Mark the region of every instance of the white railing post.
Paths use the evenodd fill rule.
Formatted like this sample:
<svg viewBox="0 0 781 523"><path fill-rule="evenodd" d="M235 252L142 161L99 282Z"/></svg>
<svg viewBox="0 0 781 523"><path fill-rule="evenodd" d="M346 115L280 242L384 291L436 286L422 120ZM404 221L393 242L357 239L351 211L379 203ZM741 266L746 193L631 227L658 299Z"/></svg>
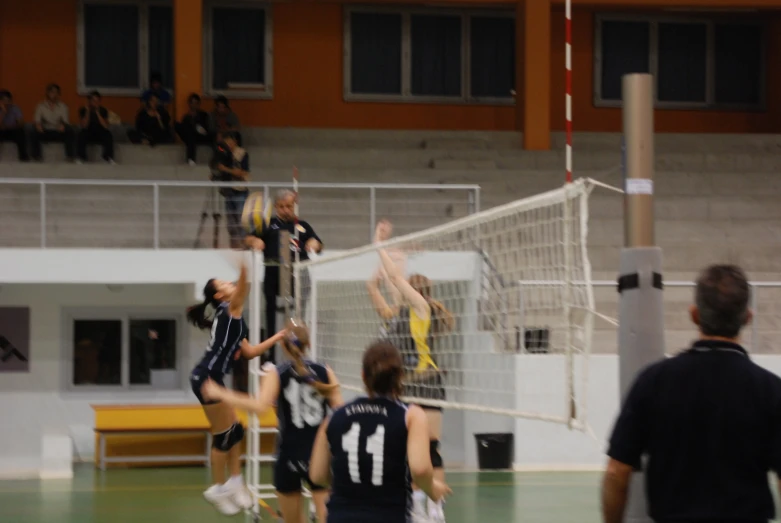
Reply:
<svg viewBox="0 0 781 523"><path fill-rule="evenodd" d="M156 182L153 186L153 249L159 249L160 245L160 233L159 229L160 225L159 221L159 186Z"/></svg>
<svg viewBox="0 0 781 523"><path fill-rule="evenodd" d="M376 228L376 188L373 186L369 188L370 194L370 219L369 240L369 244L373 241L375 226Z"/></svg>
<svg viewBox="0 0 781 523"><path fill-rule="evenodd" d="M41 239L40 237L41 248L46 248L47 242L47 227L46 198L46 182L41 180L40 185L40 231Z"/></svg>

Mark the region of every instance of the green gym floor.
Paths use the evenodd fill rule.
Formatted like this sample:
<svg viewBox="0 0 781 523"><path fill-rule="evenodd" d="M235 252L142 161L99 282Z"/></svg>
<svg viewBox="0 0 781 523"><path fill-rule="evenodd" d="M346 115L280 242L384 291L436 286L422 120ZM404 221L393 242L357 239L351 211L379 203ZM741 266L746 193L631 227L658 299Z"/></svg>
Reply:
<svg viewBox="0 0 781 523"><path fill-rule="evenodd" d="M73 480L27 481L0 481L0 523L207 523L245 520L244 514L230 518L219 514L202 498L201 493L208 484L208 470L203 468L118 469L102 473L89 465L78 465ZM512 473L498 472L464 473L455 472L448 475L448 482L454 490L446 506L447 523L599 523L598 473ZM264 521L273 521L264 514Z"/></svg>

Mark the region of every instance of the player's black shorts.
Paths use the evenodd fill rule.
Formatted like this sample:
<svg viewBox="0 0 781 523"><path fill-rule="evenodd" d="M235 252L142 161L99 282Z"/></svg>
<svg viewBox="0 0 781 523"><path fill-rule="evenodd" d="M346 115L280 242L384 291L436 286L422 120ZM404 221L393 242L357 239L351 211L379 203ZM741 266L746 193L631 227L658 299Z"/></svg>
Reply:
<svg viewBox="0 0 781 523"><path fill-rule="evenodd" d="M411 515L406 511L402 511L405 513L390 514L383 512L383 508L379 506L375 509L351 510L344 507L334 507L329 503L328 508L327 523L411 523L412 521Z"/></svg>
<svg viewBox="0 0 781 523"><path fill-rule="evenodd" d="M309 460L301 460L293 459L281 453L277 458L274 467L274 485L276 490L281 493L292 493L301 492L302 488L302 482L305 482L307 487L311 491L318 491L325 490L325 487L313 484L308 473Z"/></svg>
<svg viewBox="0 0 781 523"><path fill-rule="evenodd" d="M410 398L433 399L431 400L446 401L446 391L444 387L441 373L437 373L426 381L418 382L405 383L403 395ZM430 410L443 411L442 407L426 405L419 405L425 410ZM413 399L409 402L415 404L415 400Z"/></svg>
<svg viewBox="0 0 781 523"><path fill-rule="evenodd" d="M196 367L192 372L190 378L191 387L199 402L203 405L210 405L219 403L219 401L209 401L205 400L201 393L201 389L203 384L207 379L211 379L219 385L224 387L224 383L222 379L218 379L214 377L209 376L208 370L201 367Z"/></svg>

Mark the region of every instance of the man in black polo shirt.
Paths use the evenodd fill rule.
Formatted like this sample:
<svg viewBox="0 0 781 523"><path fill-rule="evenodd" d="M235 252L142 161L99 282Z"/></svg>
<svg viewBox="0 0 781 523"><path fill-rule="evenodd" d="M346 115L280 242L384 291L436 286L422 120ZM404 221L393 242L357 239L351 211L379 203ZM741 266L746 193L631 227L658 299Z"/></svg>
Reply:
<svg viewBox="0 0 781 523"><path fill-rule="evenodd" d="M260 236L247 236L245 240L250 248L263 251L265 264L266 263L263 286L266 309L266 336L273 336L276 331L277 298L280 287L280 276L279 263L281 262L279 250L279 235L281 231L287 231L290 235L291 261L298 249L300 261L309 260L309 252L320 253L323 247L320 239L310 224L302 220L298 220L299 242L297 246L294 241L295 211L295 193L289 190L281 190L276 195L274 208L276 213L271 219L269 225L264 228ZM275 362L275 349L272 348L265 359ZM291 284L291 294L295 290Z"/></svg>
<svg viewBox="0 0 781 523"><path fill-rule="evenodd" d="M611 436L608 454L609 460L603 483L602 500L605 523L622 523L632 470L644 464L649 517L658 523L718 522L723 523L766 523L775 513L768 477L769 471L781 472L781 378L753 363L738 342L740 330L750 322L749 286L744 272L738 266L716 265L703 270L697 281L694 304L690 309L690 316L700 333L699 339L687 350L673 357L651 365L640 373L628 394Z"/></svg>

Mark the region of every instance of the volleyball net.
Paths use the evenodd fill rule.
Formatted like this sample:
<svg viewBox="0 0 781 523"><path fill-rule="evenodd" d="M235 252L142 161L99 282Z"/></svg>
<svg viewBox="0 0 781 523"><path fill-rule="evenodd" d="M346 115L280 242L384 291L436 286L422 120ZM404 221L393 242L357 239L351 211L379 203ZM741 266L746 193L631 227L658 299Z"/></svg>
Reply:
<svg viewBox="0 0 781 523"><path fill-rule="evenodd" d="M399 325L411 316L403 313L389 323L380 318L370 297L367 284L378 286L388 306L405 304L381 270L377 248L384 248L406 278L418 274L430 282L430 294L434 304L426 344L431 356L421 356L415 348L414 357L406 360L407 379L414 383L405 399L421 404L537 419L584 428L586 417L586 388L594 306L587 246L589 196L595 182L583 178L558 189L465 217L421 232L393 238L379 245L371 245L301 263L295 267L295 299L301 316L310 327L313 357L331 366L346 390L362 392L361 363L363 351L374 340L403 331L419 333L417 324ZM428 372L422 372L421 360L429 361Z"/></svg>

